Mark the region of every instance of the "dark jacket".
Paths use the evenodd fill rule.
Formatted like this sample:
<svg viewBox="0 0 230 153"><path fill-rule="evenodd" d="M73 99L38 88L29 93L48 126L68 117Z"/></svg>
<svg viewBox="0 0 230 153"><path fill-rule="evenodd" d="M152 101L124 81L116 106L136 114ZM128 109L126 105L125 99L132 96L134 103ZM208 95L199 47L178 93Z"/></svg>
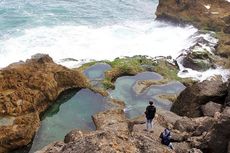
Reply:
<svg viewBox="0 0 230 153"><path fill-rule="evenodd" d="M160 136L161 140L161 143L168 146L170 143L171 136L170 131L165 129L164 132L162 132Z"/></svg>
<svg viewBox="0 0 230 153"><path fill-rule="evenodd" d="M147 119L153 119L155 116L156 110L155 106L151 105L147 106L146 109L145 114Z"/></svg>

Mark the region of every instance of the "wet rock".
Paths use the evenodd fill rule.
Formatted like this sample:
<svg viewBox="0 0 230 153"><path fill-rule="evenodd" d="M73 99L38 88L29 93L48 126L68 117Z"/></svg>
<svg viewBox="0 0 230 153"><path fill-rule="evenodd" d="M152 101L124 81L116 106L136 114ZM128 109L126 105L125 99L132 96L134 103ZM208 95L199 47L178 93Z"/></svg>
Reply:
<svg viewBox="0 0 230 153"><path fill-rule="evenodd" d="M229 32L230 34L229 25L230 7L229 3L225 0L220 1L192 0L179 0L180 2L179 4L177 0L159 0L159 4L157 8L156 15L158 20L170 21L178 25L178 24L183 25L186 23L190 23L197 27L201 29L214 31L218 32L219 42L217 47L216 48L217 53L225 56L230 57L230 46L225 44L225 43L229 41Z"/></svg>
<svg viewBox="0 0 230 153"><path fill-rule="evenodd" d="M220 104L219 104L212 102L208 102L208 103L202 106L201 107L203 115L206 116L214 117L215 113L217 112L221 112L222 105Z"/></svg>
<svg viewBox="0 0 230 153"><path fill-rule="evenodd" d="M215 77L210 80L206 80L202 82L198 83L196 83L192 86L188 87L183 91L181 93L178 97L176 102L173 105L171 109L174 112L182 116L194 117L198 117L202 115L201 108L201 106L212 100L213 101L219 102L223 102L227 92L227 88L226 84L222 81L221 77Z"/></svg>
<svg viewBox="0 0 230 153"><path fill-rule="evenodd" d="M191 51L193 52L188 53L185 58L184 58L182 63L184 67L193 69L194 70L200 71L204 71L210 68L214 68L216 66L213 63L211 56L210 58L211 54L210 56L207 52Z"/></svg>
<svg viewBox="0 0 230 153"><path fill-rule="evenodd" d="M12 64L7 67L0 70L0 114L2 116L14 116L15 118L13 125L5 126L0 126L1 131L0 138L0 148L2 147L8 150L14 149L26 145L31 141L34 134L38 128L40 121L38 116L50 106L57 98L60 93L68 89L75 88L84 88L88 86L88 82L84 75L77 71L71 70L64 67L53 62L52 58L47 55L42 54L38 54L29 59L25 61L27 62Z"/></svg>

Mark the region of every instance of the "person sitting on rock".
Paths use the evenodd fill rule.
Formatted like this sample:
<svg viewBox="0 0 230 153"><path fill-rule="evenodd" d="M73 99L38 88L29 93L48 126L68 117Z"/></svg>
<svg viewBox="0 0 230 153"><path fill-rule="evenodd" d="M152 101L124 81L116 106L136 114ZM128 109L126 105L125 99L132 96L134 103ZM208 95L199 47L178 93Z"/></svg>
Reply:
<svg viewBox="0 0 230 153"><path fill-rule="evenodd" d="M171 142L170 143L171 139L170 141L171 137L171 134L169 130L169 129L166 128L160 135L161 141L162 144L166 145L172 149L173 149L173 146Z"/></svg>
<svg viewBox="0 0 230 153"><path fill-rule="evenodd" d="M152 129L153 125L153 120L155 116L156 111L156 107L154 106L153 105L153 101L149 101L149 106L146 107L145 115L146 115L147 122L146 123L146 127L147 131L151 129Z"/></svg>

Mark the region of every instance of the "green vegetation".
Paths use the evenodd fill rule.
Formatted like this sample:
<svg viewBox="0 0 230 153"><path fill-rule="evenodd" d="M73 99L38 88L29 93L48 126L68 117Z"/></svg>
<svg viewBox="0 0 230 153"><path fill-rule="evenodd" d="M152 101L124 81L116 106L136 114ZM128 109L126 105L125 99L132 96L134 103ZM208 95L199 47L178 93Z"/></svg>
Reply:
<svg viewBox="0 0 230 153"><path fill-rule="evenodd" d="M173 64L169 63L166 58L154 59L147 56L133 56L135 57L130 57L116 58L115 60L111 61L103 61L93 62L87 63L81 66L80 69L82 71L95 64L103 62L109 64L113 68L105 72L105 78L102 82L104 89L113 89L115 88L114 83L117 78L123 76L131 75L135 75L138 73L145 71L153 71L160 74L161 75L166 79L171 80L175 80L188 84L192 83L191 79L183 79L178 77L177 75L178 71L178 67Z"/></svg>

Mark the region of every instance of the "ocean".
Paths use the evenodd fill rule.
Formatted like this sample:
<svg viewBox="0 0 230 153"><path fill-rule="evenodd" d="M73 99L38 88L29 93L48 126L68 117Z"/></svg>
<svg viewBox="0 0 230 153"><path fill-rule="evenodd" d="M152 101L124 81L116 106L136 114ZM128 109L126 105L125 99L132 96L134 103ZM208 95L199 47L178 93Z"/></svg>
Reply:
<svg viewBox="0 0 230 153"><path fill-rule="evenodd" d="M33 55L39 53L49 54L56 62L69 67L76 67L83 62L93 60L112 60L117 57L139 55L147 55L152 57L159 56L172 56L174 59L178 57L184 49L188 48L195 43L192 36L196 34L198 30L190 25L184 27L173 25L169 23L156 21L155 13L159 0L70 0L0 0L0 69L13 62L24 61Z"/></svg>

